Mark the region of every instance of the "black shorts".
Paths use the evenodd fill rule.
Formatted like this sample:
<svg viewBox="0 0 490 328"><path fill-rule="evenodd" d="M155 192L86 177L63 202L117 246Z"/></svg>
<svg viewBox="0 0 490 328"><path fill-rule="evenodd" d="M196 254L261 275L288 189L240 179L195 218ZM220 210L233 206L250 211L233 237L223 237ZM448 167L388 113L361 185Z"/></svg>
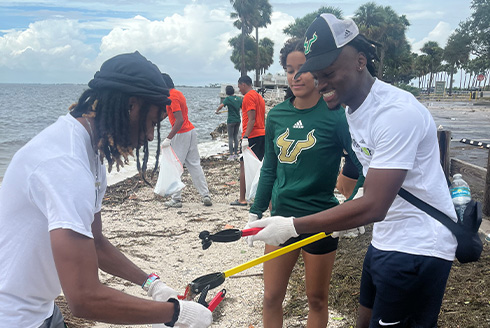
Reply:
<svg viewBox="0 0 490 328"><path fill-rule="evenodd" d="M345 161L342 170L342 175L343 175L348 178L352 179L357 180L359 176L359 172L358 169L353 162L349 155L345 155Z"/></svg>
<svg viewBox="0 0 490 328"><path fill-rule="evenodd" d="M437 327L437 321L444 293L452 262L438 258L404 253L393 251L385 251L379 250L370 245L365 257L363 267L360 292L360 304L372 310L370 327Z"/></svg>
<svg viewBox="0 0 490 328"><path fill-rule="evenodd" d="M310 254L319 255L326 254L337 250L338 244L338 238L333 238L329 236L318 240L310 244L303 246L301 249ZM302 240L316 234L312 233L307 234L301 234L297 237L291 238L284 243L280 245L282 247L287 246L295 242Z"/></svg>
<svg viewBox="0 0 490 328"><path fill-rule="evenodd" d="M250 138L248 139L249 143L249 146L260 161L262 161L263 158L265 153L265 136L257 136L259 137ZM243 157L241 157L240 161L243 161Z"/></svg>

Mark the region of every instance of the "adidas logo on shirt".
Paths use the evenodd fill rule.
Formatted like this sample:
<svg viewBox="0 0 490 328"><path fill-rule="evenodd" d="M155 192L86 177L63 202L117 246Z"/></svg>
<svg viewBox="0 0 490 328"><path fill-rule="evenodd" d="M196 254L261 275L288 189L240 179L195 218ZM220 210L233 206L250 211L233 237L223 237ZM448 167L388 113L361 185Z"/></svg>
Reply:
<svg viewBox="0 0 490 328"><path fill-rule="evenodd" d="M293 126L293 128L298 129L303 129L304 127L301 120L297 121Z"/></svg>

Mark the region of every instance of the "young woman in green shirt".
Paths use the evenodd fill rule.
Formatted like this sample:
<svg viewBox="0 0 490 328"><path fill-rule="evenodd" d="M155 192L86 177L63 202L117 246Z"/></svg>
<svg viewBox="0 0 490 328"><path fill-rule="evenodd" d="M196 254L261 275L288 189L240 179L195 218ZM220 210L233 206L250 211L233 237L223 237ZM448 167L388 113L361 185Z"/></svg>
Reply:
<svg viewBox="0 0 490 328"><path fill-rule="evenodd" d="M343 149L346 149L358 168L360 176L353 195L363 182L362 168L351 148L351 139L344 110L330 110L318 91L313 76L307 72L294 79L295 75L306 60L303 49L303 40L293 40L287 41L281 52L281 62L287 73L288 83L294 96L273 108L268 114L266 122L265 154L256 196L249 215L249 222L259 219L271 203L271 215L290 216L299 217L319 212L340 204L334 194ZM314 243L264 263L264 289L263 322L265 328L282 327L283 313L282 306L292 269L301 253L305 264L305 279L309 310L307 327L326 327L328 320L328 299L329 285L337 247L338 239L328 237ZM265 253L269 253L281 247L312 235L305 234L289 240L279 247L265 244Z"/></svg>

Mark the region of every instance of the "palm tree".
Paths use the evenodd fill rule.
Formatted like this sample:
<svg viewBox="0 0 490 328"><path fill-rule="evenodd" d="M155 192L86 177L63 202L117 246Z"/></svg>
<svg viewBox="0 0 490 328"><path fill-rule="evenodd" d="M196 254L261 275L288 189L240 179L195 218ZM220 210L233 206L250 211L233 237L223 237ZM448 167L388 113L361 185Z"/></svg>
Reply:
<svg viewBox="0 0 490 328"><path fill-rule="evenodd" d="M273 63L274 46L274 42L270 39L268 38L264 38L260 40L259 47L260 56L259 69L259 76L261 76Z"/></svg>
<svg viewBox="0 0 490 328"><path fill-rule="evenodd" d="M381 47L378 47L378 55L380 59L377 74L378 78L383 78L384 74L387 69L385 62L385 57L392 59L388 62L396 63L396 57L401 55L400 50L408 53L402 55L407 58L410 56L410 48L405 36L405 31L410 24L404 15L399 16L390 6L383 7L373 2L368 2L357 9L355 13L354 20L357 24L361 33L370 39L381 44Z"/></svg>
<svg viewBox="0 0 490 328"><path fill-rule="evenodd" d="M241 75L242 76L255 67L255 59L256 57L255 40L249 35L240 34L235 37L231 38L228 42L233 49L231 54L230 59L234 65L234 68L240 71L240 72L244 71L246 73Z"/></svg>
<svg viewBox="0 0 490 328"><path fill-rule="evenodd" d="M237 19L233 22L235 27L241 30L241 48L240 46L241 56L240 71L242 76L246 75L247 71L245 67L245 41L246 37L253 31L253 19L255 8L254 9L255 2L252 0L229 0L235 11L230 14L231 19Z"/></svg>
<svg viewBox="0 0 490 328"><path fill-rule="evenodd" d="M438 43L434 41L427 41L424 45L420 50L427 55L430 75L429 78L429 83L427 88L428 90L428 94L430 94L430 90L432 83L434 73L438 71L442 61L443 49L439 47Z"/></svg>
<svg viewBox="0 0 490 328"><path fill-rule="evenodd" d="M469 60L471 41L467 33L465 33L459 29L455 29L457 30L452 34L450 36L444 49L443 57L450 67L450 74L449 95L453 94L452 93L453 81L453 75L456 69L460 67Z"/></svg>
<svg viewBox="0 0 490 328"><path fill-rule="evenodd" d="M259 81L260 77L259 70L260 62L259 39L258 29L261 27L265 27L271 23L270 16L271 18L272 8L268 0L255 0L254 8L255 8L254 14L251 21L252 26L255 28L256 34L256 56L257 54L256 63L256 76L255 87L259 86Z"/></svg>
<svg viewBox="0 0 490 328"><path fill-rule="evenodd" d="M232 54L230 58L234 65L235 69L240 70L242 61L245 63L245 71L247 72L256 68L256 42L254 38L248 35L246 35L243 41L244 47L244 58L241 54L242 34L230 39L229 42L233 49ZM271 66L273 62L274 42L268 38L262 38L259 43L260 60L259 67L259 74L265 71Z"/></svg>
<svg viewBox="0 0 490 328"><path fill-rule="evenodd" d="M416 71L419 78L419 88L423 89L424 88L425 78L428 73L429 75L429 63L428 56L424 54L416 57L415 66Z"/></svg>

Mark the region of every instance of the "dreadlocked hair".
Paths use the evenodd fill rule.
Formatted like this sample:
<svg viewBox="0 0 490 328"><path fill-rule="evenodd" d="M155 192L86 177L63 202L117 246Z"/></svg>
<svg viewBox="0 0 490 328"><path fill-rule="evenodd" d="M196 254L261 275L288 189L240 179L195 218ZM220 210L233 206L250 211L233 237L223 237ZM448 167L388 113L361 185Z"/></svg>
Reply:
<svg viewBox="0 0 490 328"><path fill-rule="evenodd" d="M304 53L304 41L303 39L295 38L290 38L292 39L288 39L283 47L280 51L280 62L283 68L286 70L287 60L287 56L291 53L297 51Z"/></svg>
<svg viewBox="0 0 490 328"><path fill-rule="evenodd" d="M94 118L95 122L95 132L98 137L97 146L100 156L101 163L106 158L108 166L109 173L115 163L117 171L126 164L129 164L129 155L134 157L131 139L131 134L129 114L130 108L128 95L114 90L101 90L87 89L80 97L78 103L74 104L70 107L71 115L76 118L81 117ZM136 149L137 169L146 184L151 185L145 178L148 159L149 155L148 148L148 142L145 137L143 148L144 155L142 164L140 164L139 155L139 149ZM141 131L146 134L146 120L151 104L146 101L143 101L139 117L139 126ZM160 151L160 121L157 126L158 132L158 143L155 168L153 170L152 177L158 166L158 159Z"/></svg>
<svg viewBox="0 0 490 328"><path fill-rule="evenodd" d="M376 42L366 38L363 34L359 34L348 44L355 48L358 52L362 52L366 57L367 61L367 68L370 74L375 77L376 75L376 71L375 62L378 61L379 63L379 58L377 54L377 47L381 47L382 45Z"/></svg>
<svg viewBox="0 0 490 328"><path fill-rule="evenodd" d="M140 165L140 155L139 148L136 149L137 168L140 175L143 180L147 185L152 186L146 179L146 175L147 165L149 157L149 151L148 142L147 138L144 138L143 151L143 160ZM139 130L143 132L146 137L147 132L147 128L146 119L149 112L152 104L146 101L144 101L141 107L140 111ZM151 173L150 178L152 179L158 167L159 162L160 148L161 139L160 136L160 128L161 124L159 120L156 127L157 133L157 145L156 158L155 165ZM161 113L164 109L160 108L159 113L160 118L162 113Z"/></svg>

